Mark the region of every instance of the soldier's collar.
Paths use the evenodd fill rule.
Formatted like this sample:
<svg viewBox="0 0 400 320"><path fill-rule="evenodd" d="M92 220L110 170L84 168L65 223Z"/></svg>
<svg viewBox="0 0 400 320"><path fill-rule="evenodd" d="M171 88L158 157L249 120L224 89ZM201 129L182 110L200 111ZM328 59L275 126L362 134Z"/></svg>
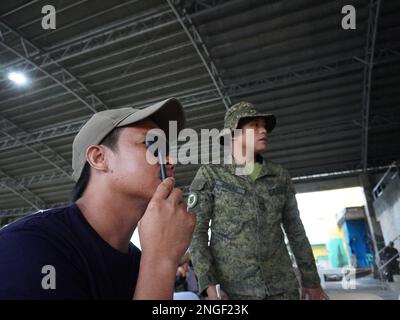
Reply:
<svg viewBox="0 0 400 320"><path fill-rule="evenodd" d="M258 177L259 178L265 176L277 176L277 174L272 165L270 165L269 161L265 158L260 155L258 156L261 158L262 164L263 164L262 169Z"/></svg>
<svg viewBox="0 0 400 320"><path fill-rule="evenodd" d="M265 158L262 158L262 165L263 163L262 169L258 178L265 176L276 176L277 174L274 170L273 168Z"/></svg>
<svg viewBox="0 0 400 320"><path fill-rule="evenodd" d="M274 176L278 175L276 173L265 158L260 155L258 155L259 159L262 163L262 169L258 178L265 176ZM239 168L244 168L244 165L243 165L236 163L234 159L232 164L227 164L225 165L227 169L231 174L236 175L236 169Z"/></svg>

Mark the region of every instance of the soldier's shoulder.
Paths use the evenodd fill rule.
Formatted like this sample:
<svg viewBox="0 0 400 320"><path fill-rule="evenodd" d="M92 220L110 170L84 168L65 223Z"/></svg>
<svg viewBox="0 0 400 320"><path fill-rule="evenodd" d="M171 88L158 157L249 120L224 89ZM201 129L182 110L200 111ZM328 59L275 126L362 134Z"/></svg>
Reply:
<svg viewBox="0 0 400 320"><path fill-rule="evenodd" d="M196 175L205 177L212 180L214 178L222 173L226 171L226 169L223 165L217 164L208 164L206 165L201 165L197 172L197 175Z"/></svg>
<svg viewBox="0 0 400 320"><path fill-rule="evenodd" d="M279 176L285 176L289 174L288 170L280 164L270 160L266 159L264 159L265 164L269 172Z"/></svg>
<svg viewBox="0 0 400 320"><path fill-rule="evenodd" d="M207 184L205 183L212 184L214 179L215 179L215 173L213 167L212 169L210 165L201 165L197 171L197 172L190 186L190 189L194 188L193 187L202 185Z"/></svg>
<svg viewBox="0 0 400 320"><path fill-rule="evenodd" d="M197 172L191 184L191 188L196 185L202 185L206 184L210 187L214 185L216 180L220 179L226 175L228 174L227 170L223 165L217 164L209 164L205 165L201 165L197 171Z"/></svg>
<svg viewBox="0 0 400 320"><path fill-rule="evenodd" d="M279 171L284 167L278 163L275 162L268 159L265 159L264 157L264 162L268 169L275 171Z"/></svg>

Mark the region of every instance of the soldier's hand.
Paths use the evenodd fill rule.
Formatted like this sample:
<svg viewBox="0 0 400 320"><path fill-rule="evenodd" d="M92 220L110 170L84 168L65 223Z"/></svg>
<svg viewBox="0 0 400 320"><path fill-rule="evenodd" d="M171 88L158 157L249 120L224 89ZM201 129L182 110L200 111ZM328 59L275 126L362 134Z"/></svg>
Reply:
<svg viewBox="0 0 400 320"><path fill-rule="evenodd" d="M189 247L195 226L196 219L194 214L187 212L186 206L182 201L183 192L179 188L174 188L175 180L172 178L168 178L161 182L148 205L147 209L139 223L139 234L142 251L142 256L149 254L152 258L166 260L177 265L179 261Z"/></svg>
<svg viewBox="0 0 400 320"><path fill-rule="evenodd" d="M216 288L216 286L214 285L210 286L209 286L206 291L208 296L209 300L218 300ZM228 300L230 299L227 293L221 289L220 290L221 296L221 300Z"/></svg>
<svg viewBox="0 0 400 320"><path fill-rule="evenodd" d="M329 300L329 296L325 293L323 289L319 287L315 288L302 288L302 292L301 297L302 300Z"/></svg>

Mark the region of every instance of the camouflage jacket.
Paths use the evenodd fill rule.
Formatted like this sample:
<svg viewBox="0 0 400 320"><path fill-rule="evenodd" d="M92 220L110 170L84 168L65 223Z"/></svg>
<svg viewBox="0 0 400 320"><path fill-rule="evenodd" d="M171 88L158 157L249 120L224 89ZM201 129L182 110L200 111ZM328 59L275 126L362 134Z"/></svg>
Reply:
<svg viewBox="0 0 400 320"><path fill-rule="evenodd" d="M274 163L264 160L262 171L256 180L252 181L248 176L235 174L236 165L212 165L202 166L198 171L190 187L189 202L197 217L197 223L190 249L192 260L199 284L199 292L203 292L209 285L220 283L222 288L233 298L263 299L267 296L289 291L299 287L298 283L284 239L284 229L297 264L303 287L320 287L320 282L311 248L300 219L294 189L288 171ZM210 240L207 232L211 229Z"/></svg>

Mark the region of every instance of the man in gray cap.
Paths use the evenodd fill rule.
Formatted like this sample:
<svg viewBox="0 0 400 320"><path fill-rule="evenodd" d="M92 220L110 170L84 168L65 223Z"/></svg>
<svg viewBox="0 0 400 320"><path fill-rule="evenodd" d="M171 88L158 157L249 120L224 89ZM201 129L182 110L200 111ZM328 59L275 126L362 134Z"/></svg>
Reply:
<svg viewBox="0 0 400 320"><path fill-rule="evenodd" d="M109 110L97 113L84 125L74 140L72 161L73 177L76 182L72 205L35 213L3 228L0 232L0 299L172 299L175 275L179 261L189 245L195 222L195 216L187 212L186 206L182 201L182 191L174 187L173 166L167 163L168 178L161 182L159 164L153 165L147 161L148 152L145 141L147 132L152 129L160 128L168 133L168 121L176 121L180 130L184 124L184 116L182 107L177 99L172 98L143 109L128 108ZM129 241L138 223L142 252Z"/></svg>
<svg viewBox="0 0 400 320"><path fill-rule="evenodd" d="M276 122L275 115L259 113L252 104L247 102L240 102L229 109L225 116L225 131L229 135L220 137L232 144L233 164L205 165L199 169L191 185L188 200L189 208L196 212L197 222L190 250L194 267L199 283L199 293L207 294L210 299L299 299L299 287L284 239L283 228L287 236L301 275L302 295L312 299L328 299L321 287L311 248L299 216L294 190L288 171L281 166L262 158L260 154L266 150L268 134L274 129ZM211 238L207 235L210 227ZM232 134L235 129L240 134Z"/></svg>

